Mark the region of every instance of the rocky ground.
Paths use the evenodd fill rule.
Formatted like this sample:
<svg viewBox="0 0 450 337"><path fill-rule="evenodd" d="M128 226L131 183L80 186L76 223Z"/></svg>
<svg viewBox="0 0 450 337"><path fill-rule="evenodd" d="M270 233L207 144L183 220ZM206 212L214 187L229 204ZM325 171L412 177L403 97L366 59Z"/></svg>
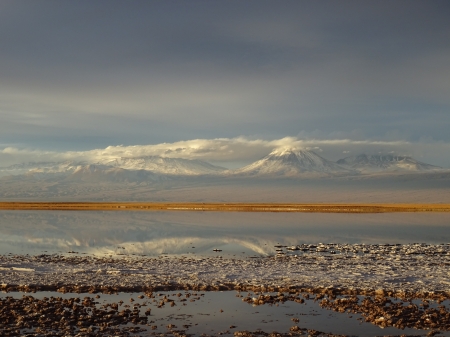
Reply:
<svg viewBox="0 0 450 337"><path fill-rule="evenodd" d="M152 309L168 306L186 305L200 298L198 294L185 291L171 294L151 293L139 295L137 299L130 298L128 303L121 300L116 302L100 302L100 295L63 298L59 296L35 297L30 294L25 294L20 297L5 296L0 299L0 331L2 336L27 336L31 337L58 336L175 336L179 337L199 335L188 332L192 324L170 323L161 328L151 315ZM450 314L444 305L437 306L432 301L424 300L418 305L383 296L369 297L345 296L335 296L331 294L314 294L291 291L287 293L266 293L238 295L243 301L255 306L281 304L291 301L302 303L306 301L320 301L320 306L343 313L362 314L366 321L381 327L395 326L401 329L407 327L422 330L428 330L427 336L439 335L442 331L450 331ZM301 327L298 318L291 318L293 325L285 332L274 332L238 330L236 326L230 325L228 330L219 332L213 335L233 335L237 337L262 336L280 337L289 336L344 336ZM422 333L415 336L424 336ZM401 336L414 336L402 334Z"/></svg>
<svg viewBox="0 0 450 337"><path fill-rule="evenodd" d="M422 244L400 245L348 245L321 244L289 247L280 247L277 256L241 259L223 259L219 257L168 257L162 256L155 258L127 255L120 255L103 257L71 254L59 255L12 255L0 256L0 289L5 290L53 290L86 292L90 290L111 292L126 291L143 291L163 289L235 290L259 289L263 291L272 291L285 290L293 287L298 288L332 289L334 293L346 293L368 295L376 293L405 296L405 293L419 297L434 296L449 296L450 276L450 245L426 245Z"/></svg>
<svg viewBox="0 0 450 337"><path fill-rule="evenodd" d="M86 336L123 336L138 335L144 332L148 336L172 336L181 337L194 336L186 331L189 327L185 325L181 327L169 323L166 327L168 332L150 332L157 329L156 325L148 324L149 308L143 316L139 314L139 307L134 306L131 310L127 308L119 308L123 303L114 303L108 306L98 309L94 298L86 297L82 300L78 298L63 299L58 297L45 298L40 300L30 296L23 296L23 299L14 299L10 297L0 300L1 307L0 314L1 321L0 330L3 336L27 336L31 337L70 336L77 337ZM302 329L295 325L291 328L289 333L279 333L275 332L269 333L259 330L253 332L249 331L235 331L232 335L245 337L254 336L267 336L276 337L309 335L310 336L321 336L336 337L341 336L310 329ZM231 334L229 330L224 334ZM125 326L132 323L134 326ZM230 329L236 328L230 325Z"/></svg>
<svg viewBox="0 0 450 337"><path fill-rule="evenodd" d="M290 301L300 302L311 299L318 301L322 307L340 312L359 313L368 322L384 327L427 329L431 336L450 329L450 314L445 305L438 304L450 300L450 244L434 245L417 244L403 245L362 245L318 244L287 247L279 246L277 256L240 259L224 259L220 257L170 257L162 256L155 258L127 255L100 257L70 253L62 255L0 255L0 290L7 292L16 291L34 292L45 291L96 293L140 292L151 299L155 292L165 290L232 290L257 292L257 296L241 298L254 306ZM21 299L6 296L0 299L1 335L58 336L126 336L146 331L147 336L153 332L147 316L133 306L119 308L116 302L103 307L96 306L94 297L63 299L57 297L38 299L28 294ZM233 331L235 336L291 336L295 335L330 336L334 335L293 325L289 331L279 335L262 331ZM170 326L167 333L173 336L189 335L186 330ZM160 299L159 305L171 305L175 299ZM272 296L266 292L279 292Z"/></svg>

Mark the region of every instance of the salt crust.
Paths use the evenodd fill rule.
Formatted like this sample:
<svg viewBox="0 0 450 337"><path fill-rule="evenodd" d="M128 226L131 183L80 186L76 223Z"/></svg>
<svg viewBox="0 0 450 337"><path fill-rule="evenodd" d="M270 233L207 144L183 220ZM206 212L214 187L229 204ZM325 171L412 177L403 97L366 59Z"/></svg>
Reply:
<svg viewBox="0 0 450 337"><path fill-rule="evenodd" d="M319 289L323 288L362 293L367 292L382 293L391 292L395 294L402 293L419 294L422 298L428 294L438 294L450 298L450 244L436 245L415 244L403 245L352 245L320 244L318 245L301 245L310 249L300 254L286 253L275 256L241 259L226 259L218 257L173 257L161 256L157 258L124 255L126 256L105 257L82 255L0 255L0 290L37 290L86 291L86 287L93 287L96 292L106 288L112 291L144 291L162 289L235 290L257 289L268 291L299 287Z"/></svg>

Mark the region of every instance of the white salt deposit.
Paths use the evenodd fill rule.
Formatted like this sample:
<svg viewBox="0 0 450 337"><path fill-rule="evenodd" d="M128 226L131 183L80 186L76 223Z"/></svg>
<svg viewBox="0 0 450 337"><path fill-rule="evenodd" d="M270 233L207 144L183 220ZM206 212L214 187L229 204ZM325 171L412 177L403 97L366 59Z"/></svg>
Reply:
<svg viewBox="0 0 450 337"><path fill-rule="evenodd" d="M82 255L41 255L37 256L19 255L0 256L0 282L6 285L24 285L61 286L65 285L106 286L123 288L168 286L217 287L221 286L234 289L241 287L254 286L265 288L294 286L301 287L355 289L369 290L380 289L395 291L422 292L449 292L450 276L448 269L450 265L450 245L427 245L421 244L399 245L378 245L320 244L298 246L302 254L295 254L288 252L284 255L243 259L235 259L188 257L165 257L153 258L134 256L101 257Z"/></svg>

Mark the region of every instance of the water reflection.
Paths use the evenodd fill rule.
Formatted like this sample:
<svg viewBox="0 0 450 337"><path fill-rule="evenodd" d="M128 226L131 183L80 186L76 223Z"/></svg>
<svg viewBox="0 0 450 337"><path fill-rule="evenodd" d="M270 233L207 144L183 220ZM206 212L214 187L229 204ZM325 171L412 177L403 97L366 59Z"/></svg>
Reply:
<svg viewBox="0 0 450 337"><path fill-rule="evenodd" d="M92 254L135 254L140 255L177 254L217 255L212 249L222 250L221 255L244 256L251 254L266 255L275 253L274 244L293 245L304 243L332 242L339 243L407 243L416 242L435 243L450 242L450 223L448 214L401 213L389 214L318 214L296 213L227 213L205 212L140 212L20 211L1 211L0 216L0 253L31 254L44 252L51 253L74 251Z"/></svg>
<svg viewBox="0 0 450 337"><path fill-rule="evenodd" d="M158 334L168 332L167 325L172 324L178 328L186 329L188 333L197 336L204 334L211 335L223 335L225 331L235 332L244 330L253 331L260 329L267 332L274 331L289 331L294 324L306 329L312 329L346 335L364 337L384 335L397 336L401 335L418 336L425 336L429 330L419 330L406 327L402 330L391 326L383 329L373 324L365 322L360 313L350 315L328 310L321 307L318 302L307 298L302 304L292 301L288 301L275 305L249 305L240 298L247 295L237 292L195 292L183 291L181 297L176 296L181 291L170 291L153 295L149 297L140 298L141 293L120 293L116 295L101 294L99 298L94 299L94 295L89 293L78 294L53 292L39 292L31 296L42 301L46 297L46 303L58 303L57 297L66 300L76 297L83 299L87 297L97 304L97 309L104 310L107 304L119 303L119 311L124 309L133 297L133 308L139 308L140 315L145 317L145 312L150 308L149 325L154 325ZM13 297L19 301L23 300L24 293L12 292L5 294L0 293L0 298ZM169 305L159 306L159 302L165 296L177 303L174 307ZM140 336L149 336L151 331L149 327L141 325L147 331ZM450 332L440 331L439 336L450 336ZM71 307L66 306L66 311L72 311ZM274 297L277 293L265 293ZM259 296L251 292L250 296ZM299 323L295 323L295 318L299 319ZM187 294L190 301L185 300ZM32 307L28 314L36 308ZM416 300L416 306L421 303ZM6 307L5 311L11 308Z"/></svg>

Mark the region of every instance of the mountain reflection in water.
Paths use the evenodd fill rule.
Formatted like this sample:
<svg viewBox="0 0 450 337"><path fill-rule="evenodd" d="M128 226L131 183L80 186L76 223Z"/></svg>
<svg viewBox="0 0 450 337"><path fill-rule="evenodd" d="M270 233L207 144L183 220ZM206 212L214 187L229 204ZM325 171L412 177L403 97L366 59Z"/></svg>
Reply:
<svg viewBox="0 0 450 337"><path fill-rule="evenodd" d="M279 244L288 246L304 243L403 243L422 242L436 244L450 241L448 214L401 213L391 214L320 214L296 213L168 212L88 212L66 211L1 211L0 216L0 254L14 253L12 254L64 253L71 251L92 254L130 254L143 255L176 254L217 255L243 257L251 255L268 255L276 253L274 246ZM217 248L222 252L212 252Z"/></svg>

